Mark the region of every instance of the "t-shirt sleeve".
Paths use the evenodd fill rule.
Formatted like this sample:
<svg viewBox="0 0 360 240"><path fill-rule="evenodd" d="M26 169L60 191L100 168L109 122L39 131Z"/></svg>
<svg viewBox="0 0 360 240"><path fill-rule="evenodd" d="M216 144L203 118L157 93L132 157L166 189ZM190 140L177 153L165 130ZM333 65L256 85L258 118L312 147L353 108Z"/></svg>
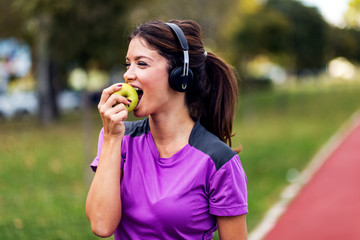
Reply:
<svg viewBox="0 0 360 240"><path fill-rule="evenodd" d="M96 172L100 157L103 142L104 134L104 128L102 128L99 135L98 141L97 154L96 156L90 165L91 169L95 172ZM126 156L125 149L124 151L125 147L124 146L126 145L123 137L122 147L121 152L122 150L121 159L121 169L123 169L125 156Z"/></svg>
<svg viewBox="0 0 360 240"><path fill-rule="evenodd" d="M97 154L96 156L90 165L90 166L95 173L96 171L98 164L100 156L102 145L103 141L104 129L102 128L99 135L98 142Z"/></svg>
<svg viewBox="0 0 360 240"><path fill-rule="evenodd" d="M247 192L247 182L246 175L240 161L239 156L236 154L214 174L213 174L210 180L210 194L209 198L210 206L209 210L210 214L218 216L233 216L240 215L248 213Z"/></svg>

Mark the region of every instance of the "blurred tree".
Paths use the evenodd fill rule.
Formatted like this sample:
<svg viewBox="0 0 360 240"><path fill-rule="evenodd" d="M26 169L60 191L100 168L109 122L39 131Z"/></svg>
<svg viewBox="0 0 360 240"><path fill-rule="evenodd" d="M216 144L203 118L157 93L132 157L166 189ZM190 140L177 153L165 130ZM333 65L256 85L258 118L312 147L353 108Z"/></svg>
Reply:
<svg viewBox="0 0 360 240"><path fill-rule="evenodd" d="M360 29L360 0L352 0L349 2L349 6L347 11L344 16L347 26L354 28Z"/></svg>
<svg viewBox="0 0 360 240"><path fill-rule="evenodd" d="M224 52L228 46L225 35L228 33L239 13L239 3L244 2L249 2L249 9L251 6L250 2L256 2L256 0L224 0L220 1L216 0L185 0L181 1L175 0L156 0L147 4L146 9L148 10L146 19L151 19L155 16L164 20L167 20L175 18L182 19L193 19L201 25L203 32L204 41L207 47L215 51L216 49L221 48Z"/></svg>
<svg viewBox="0 0 360 240"><path fill-rule="evenodd" d="M1 3L4 4L9 12L13 12L15 16L20 16L11 22L21 25L20 29L25 29L33 49L34 63L37 74L40 100L40 122L46 125L56 118L57 114L56 94L56 90L60 85L64 85L67 68L71 65L83 67L86 67L89 62L99 62L101 67L108 69L112 66L118 64L123 61L126 41L125 36L129 26L128 21L130 10L136 7L140 0L135 3L127 1L107 0L102 1L88 0L80 0L76 1L70 0L57 1L41 0L5 0ZM6 15L5 20L12 17Z"/></svg>
<svg viewBox="0 0 360 240"><path fill-rule="evenodd" d="M347 59L360 62L360 32L353 29L340 28L333 26L329 26L328 29L326 48L326 55L325 57L327 61L329 61L334 58L339 57L346 57Z"/></svg>
<svg viewBox="0 0 360 240"><path fill-rule="evenodd" d="M360 29L351 29L349 30L354 39L355 39L356 43L356 49L355 49L353 54L354 58L353 59L359 63L360 63Z"/></svg>
<svg viewBox="0 0 360 240"><path fill-rule="evenodd" d="M265 54L268 56L272 56L272 60L275 61L298 74L308 71L316 71L325 66L324 56L326 37L326 23L316 8L308 7L297 1L293 0L268 0L257 12L247 15L244 22L234 34L234 40L237 44L240 55L253 56L260 54Z"/></svg>
<svg viewBox="0 0 360 240"><path fill-rule="evenodd" d="M57 11L54 17L54 21L53 25L54 29L51 39L51 45L57 61L67 63L72 63L85 68L89 63L89 61L97 61L103 68L107 69L114 65L124 61L124 54L126 49L127 39L127 33L129 30L129 23L128 18L132 8L136 6L133 2L113 0L98 1L92 0L79 0L77 1L72 1L72 6L65 11Z"/></svg>
<svg viewBox="0 0 360 240"><path fill-rule="evenodd" d="M263 5L260 1L256 0L239 0L236 5L231 7L232 14L228 16L228 18L225 25L221 27L221 31L222 35L221 36L222 40L220 41L221 45L220 44L221 49L225 49L227 50L224 55L231 64L235 66L239 65L239 60L240 56L237 51L233 51L238 47L236 42L233 41L233 36L235 32L242 28L247 27L248 22L246 20L249 16L254 15L261 10Z"/></svg>
<svg viewBox="0 0 360 240"><path fill-rule="evenodd" d="M23 19L21 19L14 9L11 8L12 2L13 1L7 0L3 0L1 1L0 2L0 38L16 37L20 38L23 37L23 31L22 25Z"/></svg>
<svg viewBox="0 0 360 240"><path fill-rule="evenodd" d="M268 55L277 54L281 54L285 52L290 48L290 44L288 40L290 38L291 26L286 17L274 10L263 7L257 12L246 17L243 22L242 27L235 35L235 40L238 44L237 47L242 58L250 58L253 56L263 54Z"/></svg>
<svg viewBox="0 0 360 240"><path fill-rule="evenodd" d="M316 71L320 68L324 67L325 63L324 59L326 35L326 28L327 24L319 12L317 8L304 6L301 2L294 0L269 0L266 4L267 7L277 10L287 17L289 22L291 25L291 35L289 39L289 44L290 48L288 49L289 53L295 55L295 67L298 74L307 71Z"/></svg>
<svg viewBox="0 0 360 240"><path fill-rule="evenodd" d="M262 4L257 0L225 0L221 1L215 0L186 0L182 1L172 0L153 0L144 2L143 8L137 10L133 15L132 22L140 21L139 19L144 20L153 19L154 17L166 20L174 18L183 19L192 19L196 21L201 25L203 32L203 38L206 49L209 51L215 52L233 65L238 65L239 55L237 51L233 51L236 49L236 43L232 40L233 32L245 24L243 20L247 15L257 12Z"/></svg>

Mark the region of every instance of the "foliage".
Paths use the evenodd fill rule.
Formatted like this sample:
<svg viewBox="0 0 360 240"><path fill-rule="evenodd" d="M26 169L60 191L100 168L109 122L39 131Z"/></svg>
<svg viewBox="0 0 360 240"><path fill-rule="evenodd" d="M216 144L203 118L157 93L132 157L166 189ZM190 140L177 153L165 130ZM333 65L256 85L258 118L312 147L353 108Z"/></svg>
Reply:
<svg viewBox="0 0 360 240"><path fill-rule="evenodd" d="M275 9L286 16L291 26L292 32L289 40L290 44L290 48L288 50L290 54L294 54L296 62L295 65L297 71L306 70L315 70L323 67L325 63L323 58L324 54L326 23L317 8L307 7L297 1L290 0L269 0L266 5L270 8Z"/></svg>
<svg viewBox="0 0 360 240"><path fill-rule="evenodd" d="M239 50L242 54L242 56L246 56L250 57L255 55L268 54L280 54L286 51L290 47L288 41L290 35L291 27L286 18L282 15L275 11L271 9L261 8L259 11L245 17L244 19L243 26L240 30L235 37L237 42L242 43L237 46Z"/></svg>
<svg viewBox="0 0 360 240"><path fill-rule="evenodd" d="M50 43L49 45L51 58L59 65L65 67L70 63L76 64L85 68L89 61L94 59L101 63L107 68L123 60L120 56L122 56L126 42L125 34L128 30L127 18L129 10L137 5L126 1L107 0L105 1L88 1L84 0L76 1L58 1L34 0L30 1L26 0L16 0L12 5L19 13L27 18L28 22L33 22L33 26L30 30L35 37L39 30L38 20L40 16L45 13L50 16Z"/></svg>
<svg viewBox="0 0 360 240"><path fill-rule="evenodd" d="M345 57L351 61L360 62L360 31L354 29L344 28L340 28L332 26L328 26L327 35L326 47L327 45L326 54L326 60L330 60L336 57Z"/></svg>
<svg viewBox="0 0 360 240"><path fill-rule="evenodd" d="M105 69L109 69L113 65L118 64L124 61L124 51L126 43L126 32L128 31L126 18L128 9L130 8L129 2L125 1L117 1L113 0L101 1L87 1L83 0L74 2L72 7L66 11L61 11L54 13L54 19L53 28L57 30L52 32L51 43L51 48L53 51L53 57L66 66L66 64L72 63L82 67L86 67L92 59L98 61Z"/></svg>
<svg viewBox="0 0 360 240"><path fill-rule="evenodd" d="M47 95L54 96L58 89L66 87L67 74L71 68L76 67L88 68L94 66L108 70L124 61L127 41L126 37L130 28L148 19L159 18L166 20L173 18L190 18L199 22L203 29L204 41L206 49L220 55L237 67L243 77L246 73L241 68L245 63L258 55L266 55L270 60L283 66L290 73L316 72L325 68L326 63L333 58L341 56L346 57L351 60L360 62L360 32L356 28L348 29L341 29L327 24L316 8L304 6L299 0L270 0L266 1L246 0L191 0L179 1L173 0L167 1L161 0L139 1L134 2L113 0L98 1L92 0L81 0L77 1L69 0L58 1L42 0L2 0L0 4L0 36L12 36L23 37L32 46L34 57L34 70L41 63L38 49L48 46L49 62L43 65L48 66L49 89ZM44 44L40 43L39 38L40 33L48 35L48 42ZM349 9L358 9L359 0L352 0ZM43 19L44 15L48 20L44 31ZM40 81L42 86L44 81Z"/></svg>
<svg viewBox="0 0 360 240"><path fill-rule="evenodd" d="M143 16L144 19L155 18L160 18L164 20L167 20L175 18L184 19L193 19L201 25L203 32L204 41L208 48L214 49L222 48L225 52L227 44L226 36L231 29L234 22L241 13L240 6L243 7L242 3L247 2L246 8L253 8L253 0L225 0L221 1L215 0L182 0L184 1L171 0L167 1L159 0L148 2L145 6L148 12L147 16Z"/></svg>
<svg viewBox="0 0 360 240"><path fill-rule="evenodd" d="M349 3L349 7L344 17L347 24L347 26L360 30L360 0L351 0Z"/></svg>
<svg viewBox="0 0 360 240"><path fill-rule="evenodd" d="M39 119L41 124L48 124L58 116L56 97L58 89L66 86L67 75L71 67L81 67L86 68L95 65L107 70L123 61L124 52L126 41L125 35L127 31L127 14L137 5L128 1L107 0L103 1L87 0L74 1L70 0L59 1L39 0L5 0L4 5L11 12L15 13L19 17L14 20L21 30L15 34L26 36L33 50L32 54L35 73L38 83L38 89L40 102ZM6 20L12 16L6 13L5 17L0 16L1 20Z"/></svg>
<svg viewBox="0 0 360 240"><path fill-rule="evenodd" d="M295 0L268 0L259 11L245 17L243 27L239 29L235 32L234 39L238 44L240 53L249 56L253 56L258 54L275 55L281 55L285 57L279 63L291 70L295 70L298 74L305 70L315 71L324 67L325 63L324 59L324 55L326 36L326 23L316 8L307 7ZM287 60L292 59L292 61Z"/></svg>
<svg viewBox="0 0 360 240"><path fill-rule="evenodd" d="M0 38L17 37L23 36L22 35L22 29L21 24L23 20L19 17L15 10L11 9L11 1L9 0L4 0L0 1Z"/></svg>

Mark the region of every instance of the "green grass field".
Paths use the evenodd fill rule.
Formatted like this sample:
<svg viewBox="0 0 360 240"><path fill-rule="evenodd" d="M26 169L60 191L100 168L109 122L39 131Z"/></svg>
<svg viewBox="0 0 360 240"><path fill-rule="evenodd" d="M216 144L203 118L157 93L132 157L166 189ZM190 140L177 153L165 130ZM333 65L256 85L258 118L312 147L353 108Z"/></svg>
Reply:
<svg viewBox="0 0 360 240"><path fill-rule="evenodd" d="M0 240L20 240L98 239L91 232L84 208L88 185L84 168L92 161L84 157L95 155L97 136L101 125L99 116L94 112L91 130L85 134L81 114L66 115L58 123L45 128L39 127L33 118L16 121L0 121L0 128ZM248 227L250 231L258 224L266 210L278 199L282 189L287 185L289 172L301 171L317 151L340 126L347 119L360 107L360 86L340 85L317 89L308 87L297 90L283 90L256 92L242 95L240 99L240 109L235 121L234 131L236 135L233 140L235 146L242 144L243 150L240 155L248 180L249 202ZM85 150L86 144L94 147L91 151ZM84 139L93 140L85 143ZM90 169L85 168L89 174Z"/></svg>
<svg viewBox="0 0 360 240"><path fill-rule="evenodd" d="M282 91L258 93L244 96L236 123L236 133L235 142L243 144L243 151L239 154L248 177L249 213L247 218L249 230L253 229L259 222L266 211L279 199L279 195L283 189L289 182L289 174L301 171L321 147L355 111L360 110L360 86L333 86L335 87L318 89L306 88L295 91Z"/></svg>

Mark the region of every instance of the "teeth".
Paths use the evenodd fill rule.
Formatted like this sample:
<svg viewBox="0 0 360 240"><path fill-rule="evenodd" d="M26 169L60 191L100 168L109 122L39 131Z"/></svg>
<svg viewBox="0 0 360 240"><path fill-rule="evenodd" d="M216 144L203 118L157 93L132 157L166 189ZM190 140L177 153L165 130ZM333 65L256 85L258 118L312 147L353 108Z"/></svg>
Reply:
<svg viewBox="0 0 360 240"><path fill-rule="evenodd" d="M134 88L138 94L142 94L144 92L142 90L136 87L134 87Z"/></svg>

